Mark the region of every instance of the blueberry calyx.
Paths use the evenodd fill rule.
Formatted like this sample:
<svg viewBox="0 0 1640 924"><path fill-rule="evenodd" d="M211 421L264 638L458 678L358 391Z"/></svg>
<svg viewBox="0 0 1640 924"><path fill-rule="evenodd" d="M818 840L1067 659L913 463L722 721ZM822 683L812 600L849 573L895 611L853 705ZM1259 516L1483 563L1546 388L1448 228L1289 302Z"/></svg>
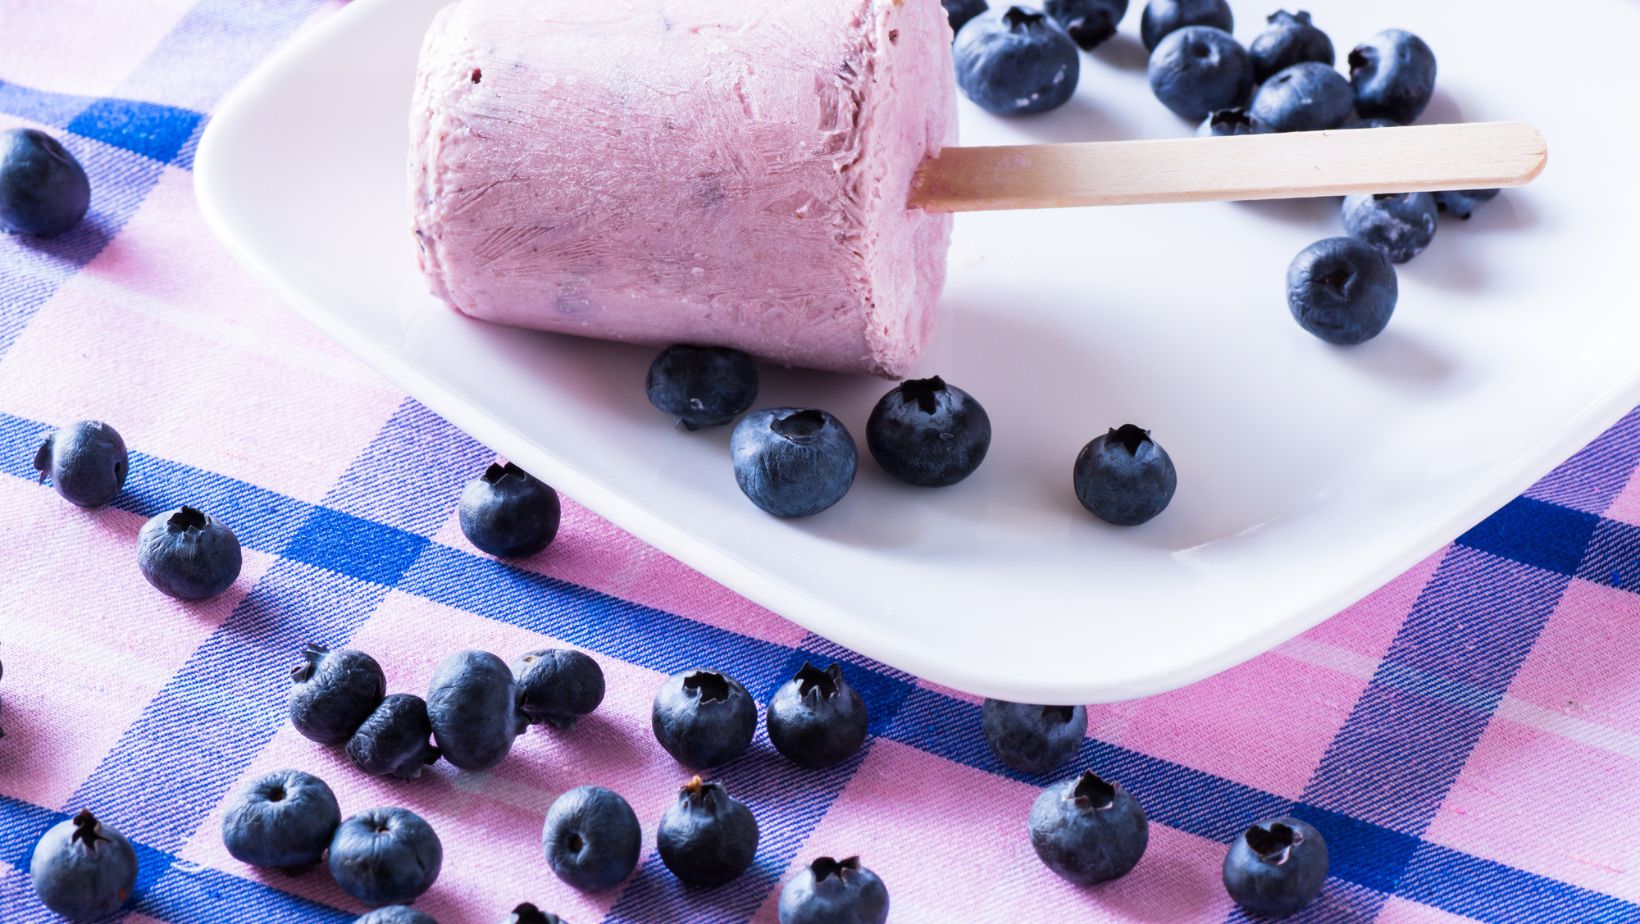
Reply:
<svg viewBox="0 0 1640 924"><path fill-rule="evenodd" d="M915 403L921 411L927 414L934 414L938 408L937 395L945 391L947 386L941 377L937 375L929 378L905 381L900 387L901 398L907 403Z"/></svg>
<svg viewBox="0 0 1640 924"><path fill-rule="evenodd" d="M701 776L697 775L680 788L680 797L688 802L694 808L705 808L710 812L716 812L719 797L725 792L721 784L714 782L705 782Z"/></svg>
<svg viewBox="0 0 1640 924"><path fill-rule="evenodd" d="M1150 441L1150 432L1132 424L1126 424L1118 428L1111 429L1108 434L1108 441L1122 446L1132 455L1136 455L1143 446Z"/></svg>
<svg viewBox="0 0 1640 924"><path fill-rule="evenodd" d="M55 433L47 435L34 457L32 465L39 474L39 483L43 484L51 467Z"/></svg>
<svg viewBox="0 0 1640 924"><path fill-rule="evenodd" d="M1347 59L1352 77L1359 71L1370 66L1371 63L1363 48L1357 47L1350 52Z"/></svg>
<svg viewBox="0 0 1640 924"><path fill-rule="evenodd" d="M1111 809L1115 802L1115 787L1090 771L1084 771L1071 794L1078 808L1085 811L1090 809L1101 811Z"/></svg>
<svg viewBox="0 0 1640 924"><path fill-rule="evenodd" d="M490 485L495 485L509 477L523 476L527 478L527 473L510 461L505 463L492 463L481 476L481 480Z"/></svg>
<svg viewBox="0 0 1640 924"><path fill-rule="evenodd" d="M550 924L550 918L532 903L524 902L514 908L512 913L515 917L518 924Z"/></svg>
<svg viewBox="0 0 1640 924"><path fill-rule="evenodd" d="M801 698L830 699L837 694L841 678L841 670L839 665L833 664L823 671L815 666L806 660L793 679L799 683L798 693Z"/></svg>
<svg viewBox="0 0 1640 924"><path fill-rule="evenodd" d="M95 852L97 843L110 840L97 832L99 822L89 809L84 809L73 818L75 829L70 839L70 843L83 843L89 851Z"/></svg>
<svg viewBox="0 0 1640 924"><path fill-rule="evenodd" d="M324 646L309 642L304 647L301 653L303 661L291 670L291 677L294 682L305 682L311 679L320 662L330 650Z"/></svg>
<svg viewBox="0 0 1640 924"><path fill-rule="evenodd" d="M168 530L172 532L181 532L191 530L197 531L206 527L208 519L202 511L188 506L183 506L170 517L167 522Z"/></svg>
<svg viewBox="0 0 1640 924"><path fill-rule="evenodd" d="M840 879L845 878L845 874L859 873L860 863L858 856L853 856L840 860L822 856L813 861L810 865L810 869L817 883L822 882L829 878L834 876Z"/></svg>
<svg viewBox="0 0 1640 924"><path fill-rule="evenodd" d="M1209 117L1209 123L1211 128L1229 130L1224 133L1231 134L1236 129L1252 129L1255 125L1254 121L1247 109L1239 108L1215 110Z"/></svg>
<svg viewBox="0 0 1640 924"><path fill-rule="evenodd" d="M1342 297L1347 294L1348 285L1352 278L1352 274L1348 270L1340 268L1326 274L1318 280L1321 285L1337 293Z"/></svg>
<svg viewBox="0 0 1640 924"><path fill-rule="evenodd" d="M800 411L772 421L770 426L775 433L792 442L801 445L807 445L816 441L825 425L824 415L820 411L810 409Z"/></svg>
<svg viewBox="0 0 1640 924"><path fill-rule="evenodd" d="M1042 706L1041 713L1043 718L1052 720L1057 724L1065 724L1073 721L1075 707L1067 706Z"/></svg>
<svg viewBox="0 0 1640 924"><path fill-rule="evenodd" d="M1285 864L1288 860L1293 849L1304 842L1303 834L1287 825L1278 822L1270 825L1268 829L1258 825L1251 826L1244 835L1246 843L1263 862L1278 866Z"/></svg>
<svg viewBox="0 0 1640 924"><path fill-rule="evenodd" d="M701 703L725 701L729 698L730 690L728 682L722 674L706 671L695 671L684 677L683 686L685 690L696 694Z"/></svg>
<svg viewBox="0 0 1640 924"><path fill-rule="evenodd" d="M1034 26L1046 19L1045 14L1029 9L1015 5L1010 7L1003 15L1002 20L1012 31L1017 31Z"/></svg>

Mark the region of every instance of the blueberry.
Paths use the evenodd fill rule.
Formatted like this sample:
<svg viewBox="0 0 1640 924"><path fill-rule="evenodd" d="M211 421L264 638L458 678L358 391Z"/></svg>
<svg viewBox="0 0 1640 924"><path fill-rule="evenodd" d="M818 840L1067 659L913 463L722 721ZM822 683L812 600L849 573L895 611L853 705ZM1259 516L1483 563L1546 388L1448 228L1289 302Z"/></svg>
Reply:
<svg viewBox="0 0 1640 924"><path fill-rule="evenodd" d="M1028 826L1031 842L1041 861L1060 877L1082 886L1117 879L1131 871L1143 856L1148 842L1148 823L1141 807L1119 784L1106 782L1090 771L1076 778L1045 788L1031 807Z"/></svg>
<svg viewBox="0 0 1640 924"><path fill-rule="evenodd" d="M1340 237L1320 241L1304 249L1290 265L1287 276L1288 303L1292 315L1306 331L1331 344L1343 346L1359 344L1379 335L1389 323L1398 299L1398 280L1393 266L1379 249L1352 238Z"/></svg>
<svg viewBox="0 0 1640 924"><path fill-rule="evenodd" d="M1204 120L1211 112L1245 104L1252 87L1251 64L1244 49L1228 32L1208 26L1188 26L1165 35L1151 54L1148 73L1150 86L1156 98L1179 116L1195 121Z"/></svg>
<svg viewBox="0 0 1640 924"><path fill-rule="evenodd" d="M437 879L442 865L443 849L437 834L425 820L407 809L384 807L370 809L345 821L338 827L329 847L328 866L333 878L343 891L362 903L373 906L409 903L429 889Z"/></svg>
<svg viewBox="0 0 1640 924"><path fill-rule="evenodd" d="M528 725L517 709L516 688L512 674L506 664L493 654L470 650L455 653L444 659L435 669L427 699L427 708L434 738L444 758L457 768L470 771L481 771L493 768L507 756L515 739Z"/></svg>
<svg viewBox="0 0 1640 924"><path fill-rule="evenodd" d="M1088 722L1084 706L1044 706L985 699L982 710L982 722L985 738L995 756L1005 765L1025 773L1038 774L1048 773L1063 764L1075 754L1086 734Z"/></svg>
<svg viewBox="0 0 1640 924"><path fill-rule="evenodd" d="M37 895L50 911L74 921L92 921L111 914L128 902L136 882L138 862L131 844L119 831L100 822L87 810L50 828L35 846L30 868L32 882Z"/></svg>
<svg viewBox="0 0 1640 924"><path fill-rule="evenodd" d="M1378 248L1394 263L1405 263L1425 250L1433 241L1437 227L1437 209L1435 197L1427 192L1400 194L1351 195L1344 199L1342 209L1343 224L1350 236Z"/></svg>
<svg viewBox="0 0 1640 924"><path fill-rule="evenodd" d="M346 753L354 765L366 773L408 780L419 777L424 767L438 761L441 752L428 742L432 731L426 703L421 697L412 694L396 693L386 697L364 721L347 742Z"/></svg>
<svg viewBox="0 0 1640 924"><path fill-rule="evenodd" d="M89 207L91 190L87 175L76 158L54 138L35 129L18 128L0 132L0 230L11 233L45 236L56 235L70 230L82 220Z"/></svg>
<svg viewBox="0 0 1640 924"><path fill-rule="evenodd" d="M439 924L434 917L403 905L391 905L371 911L356 919L355 924Z"/></svg>
<svg viewBox="0 0 1640 924"><path fill-rule="evenodd" d="M1274 917L1288 916L1304 907L1319 894L1327 877L1329 862L1327 845L1320 832L1310 825L1289 816L1255 824L1231 845L1224 862L1223 881L1232 899L1250 914Z"/></svg>
<svg viewBox="0 0 1640 924"><path fill-rule="evenodd" d="M940 0L947 15L952 32L954 37L962 28L968 22L987 11L988 7L986 0Z"/></svg>
<svg viewBox="0 0 1640 924"><path fill-rule="evenodd" d="M1404 30L1390 29L1379 33L1367 42L1355 47L1348 57L1351 79L1355 95L1355 109L1364 117L1384 117L1403 124L1411 123L1423 112L1433 95L1437 73L1435 54L1421 38Z"/></svg>
<svg viewBox="0 0 1640 924"><path fill-rule="evenodd" d="M83 420L64 427L47 436L35 456L33 463L42 480L49 477L58 493L65 499L81 507L94 508L110 503L119 493L126 479L129 463L127 450L121 435L108 424L99 421Z"/></svg>
<svg viewBox="0 0 1640 924"><path fill-rule="evenodd" d="M515 907L510 915L501 922L501 924L567 924L564 920L556 914L543 912L534 904L526 902Z"/></svg>
<svg viewBox="0 0 1640 924"><path fill-rule="evenodd" d="M241 862L263 868L296 869L317 864L323 857L341 821L340 809L333 791L323 780L298 770L278 770L255 779L229 802L222 821L223 842L230 855Z"/></svg>
<svg viewBox="0 0 1640 924"><path fill-rule="evenodd" d="M868 715L864 700L843 677L840 665L833 663L824 672L806 661L795 676L778 688L768 703L766 722L770 741L780 753L798 765L808 768L825 768L840 763L858 750L867 737Z"/></svg>
<svg viewBox="0 0 1640 924"><path fill-rule="evenodd" d="M839 420L824 411L780 408L755 411L743 418L733 431L730 445L737 485L763 511L778 517L801 517L816 514L836 504L849 491L857 471L858 453L852 437Z"/></svg>
<svg viewBox="0 0 1640 924"><path fill-rule="evenodd" d="M779 897L778 910L780 924L886 924L889 910L889 896L883 881L869 869L860 865L858 857L850 857L839 861L829 857L820 857L803 869L784 886Z"/></svg>
<svg viewBox="0 0 1640 924"><path fill-rule="evenodd" d="M1199 129L1198 134L1205 137L1220 137L1259 134L1264 131L1245 107L1236 107L1213 111Z"/></svg>
<svg viewBox="0 0 1640 924"><path fill-rule="evenodd" d="M518 710L533 724L547 724L564 730L572 727L578 717L589 714L602 702L605 692L605 680L602 670L592 657L572 649L545 649L526 653L513 664L513 671L517 679Z"/></svg>
<svg viewBox="0 0 1640 924"><path fill-rule="evenodd" d="M1042 13L1019 5L993 9L974 18L958 33L953 49L958 86L980 108L997 115L1019 115L1046 112L1065 104L1073 95L1078 82L1080 63L1076 44L1059 25Z"/></svg>
<svg viewBox="0 0 1640 924"><path fill-rule="evenodd" d="M1254 119L1267 130L1273 132L1315 131L1336 128L1345 124L1352 116L1353 96L1348 80L1330 66L1314 62L1304 62L1290 66L1263 83L1254 95L1250 111Z"/></svg>
<svg viewBox="0 0 1640 924"><path fill-rule="evenodd" d="M1226 0L1151 0L1144 9L1141 20L1141 38L1147 50L1154 50L1165 36L1179 29L1191 26L1209 26L1230 33L1234 31L1234 21L1232 11Z"/></svg>
<svg viewBox="0 0 1640 924"><path fill-rule="evenodd" d="M561 518L561 504L555 490L510 462L490 465L481 477L467 484L460 498L459 521L463 533L476 548L499 558L525 558L544 550L556 538Z"/></svg>
<svg viewBox="0 0 1640 924"><path fill-rule="evenodd" d="M666 751L682 764L697 769L705 769L722 764L738 756L749 747L757 721L755 702L741 684L721 673L704 670L688 670L671 675L656 694L652 710L652 727L657 739Z"/></svg>
<svg viewBox="0 0 1640 924"><path fill-rule="evenodd" d="M1075 463L1073 480L1077 497L1085 508L1107 522L1120 526L1136 526L1153 519L1169 505L1177 487L1176 469L1167 452L1150 438L1149 432L1129 423L1095 439L1083 448Z"/></svg>
<svg viewBox="0 0 1640 924"><path fill-rule="evenodd" d="M242 552L237 538L229 528L195 508L185 506L174 511L157 515L144 524L137 538L137 563L144 576L153 587L174 598L190 601L204 600L218 595L233 584L242 569Z"/></svg>
<svg viewBox="0 0 1640 924"><path fill-rule="evenodd" d="M1434 197L1438 211L1448 212L1465 221L1469 220L1477 207L1497 197L1501 191L1500 189L1476 189L1470 190L1445 191L1434 193Z"/></svg>
<svg viewBox="0 0 1640 924"><path fill-rule="evenodd" d="M1315 62L1331 67L1337 62L1334 46L1325 32L1313 25L1310 14L1302 11L1295 14L1282 10L1268 16L1268 28L1255 39L1248 48L1253 64L1255 80L1261 82L1295 64L1303 62Z"/></svg>
<svg viewBox="0 0 1640 924"><path fill-rule="evenodd" d="M750 810L742 803L731 797L718 782L704 782L697 776L681 788L678 799L663 815L657 831L657 846L662 862L684 884L702 887L714 887L728 883L751 866L759 839L758 826Z"/></svg>
<svg viewBox="0 0 1640 924"><path fill-rule="evenodd" d="M1044 6L1045 12L1059 23L1074 42L1084 50L1091 50L1117 34L1117 27L1128 9L1128 0L1045 0Z"/></svg>
<svg viewBox="0 0 1640 924"><path fill-rule="evenodd" d="M907 381L892 389L876 404L867 422L866 435L868 449L880 466L892 476L914 485L935 487L956 484L971 475L983 461L991 441L991 423L984 409L972 396L937 377Z"/></svg>
<svg viewBox="0 0 1640 924"><path fill-rule="evenodd" d="M347 742L382 702L385 690L385 677L381 667L371 656L360 651L345 648L332 651L322 646L310 643L303 649L301 662L291 670L292 686L288 702L290 720L298 732L310 740L327 745L339 745Z"/></svg>
<svg viewBox="0 0 1640 924"><path fill-rule="evenodd" d="M630 805L618 794L599 786L582 786L566 792L555 800L546 815L542 838L545 855L551 869L564 883L584 892L604 891L622 882L636 868L640 854L642 837L641 827Z"/></svg>
<svg viewBox="0 0 1640 924"><path fill-rule="evenodd" d="M646 392L651 403L659 410L675 418L680 426L688 430L725 424L750 407L758 392L758 374L751 358L741 351L726 348L678 345L667 348L652 362L646 379Z"/></svg>

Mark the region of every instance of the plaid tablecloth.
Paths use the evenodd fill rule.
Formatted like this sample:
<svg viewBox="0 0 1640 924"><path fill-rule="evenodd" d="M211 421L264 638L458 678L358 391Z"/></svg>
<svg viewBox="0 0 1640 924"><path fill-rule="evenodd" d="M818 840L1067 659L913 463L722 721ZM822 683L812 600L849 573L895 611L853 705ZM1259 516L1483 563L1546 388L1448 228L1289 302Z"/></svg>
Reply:
<svg viewBox="0 0 1640 924"><path fill-rule="evenodd" d="M1027 808L1042 783L1000 768L981 741L976 701L855 656L742 600L573 505L551 550L515 568L476 555L453 524L458 491L492 456L327 342L247 278L208 234L192 199L191 154L213 105L251 66L335 7L328 0L0 0L0 128L35 125L61 135L94 177L94 212L82 228L55 241L0 240L0 690L0 921L47 921L25 874L35 839L66 812L89 806L138 842L142 877L127 921L345 923L358 909L322 874L259 873L228 858L217 833L223 799L253 774L290 765L323 775L348 811L400 803L431 819L447 846L443 877L420 905L446 924L488 924L525 899L577 921L773 921L778 884L814 855L859 853L890 885L896 922L1238 920L1218 880L1225 843L1248 821L1289 810L1321 827L1331 844L1333 879L1302 921L1640 921L1640 518L1640 414L1630 416L1522 498L1365 601L1274 653L1176 694L1095 709L1079 762L1128 785L1153 819L1150 851L1133 875L1101 889L1071 888L1040 866L1023 835ZM702 893L682 890L650 851L633 880L609 895L582 897L549 874L538 845L542 814L558 792L593 781L623 792L645 822L646 842L685 773L653 743L649 701L665 672L717 665L764 697L805 658L842 659L871 706L873 737L859 757L827 773L794 770L760 736L753 752L718 774L755 811L764 831L755 869L730 886ZM434 662L457 646L515 654L556 641L595 652L610 679L605 707L571 735L531 732L497 771L474 777L442 767L413 785L369 779L285 725L282 703L294 652L307 640L373 651L395 690L424 691ZM229 594L202 606L179 605L149 590L134 566L133 537L143 518L188 501L228 520L247 547L245 573ZM114 508L81 512L38 484L28 463L44 431L87 415L113 421L135 450L130 483Z"/></svg>

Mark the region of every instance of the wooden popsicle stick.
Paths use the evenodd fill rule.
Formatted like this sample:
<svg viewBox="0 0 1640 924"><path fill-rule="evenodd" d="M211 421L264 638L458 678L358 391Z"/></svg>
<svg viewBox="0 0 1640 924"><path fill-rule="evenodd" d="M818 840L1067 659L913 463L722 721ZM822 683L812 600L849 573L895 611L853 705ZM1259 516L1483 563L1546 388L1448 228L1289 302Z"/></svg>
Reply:
<svg viewBox="0 0 1640 924"><path fill-rule="evenodd" d="M915 178L909 204L930 211L945 212L1314 197L1318 196L1510 187L1528 184L1542 172L1547 160L1547 142L1536 129L1521 123L1501 122L1202 138L990 147L950 147L924 164Z"/></svg>

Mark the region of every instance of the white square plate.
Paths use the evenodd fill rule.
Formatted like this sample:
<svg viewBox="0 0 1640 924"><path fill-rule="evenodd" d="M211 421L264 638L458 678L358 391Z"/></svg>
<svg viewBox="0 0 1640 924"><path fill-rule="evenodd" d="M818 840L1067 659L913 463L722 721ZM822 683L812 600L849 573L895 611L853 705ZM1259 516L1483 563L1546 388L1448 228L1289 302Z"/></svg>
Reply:
<svg viewBox="0 0 1640 924"><path fill-rule="evenodd" d="M925 491L895 484L865 458L855 489L836 509L804 522L767 518L737 492L727 455L728 429L681 434L646 404L641 381L653 351L494 327L457 316L428 295L416 270L405 189L408 105L421 35L441 0L357 0L251 77L214 118L196 159L199 199L213 226L239 258L312 320L437 412L636 535L807 628L920 676L969 691L1027 701L1107 701L1156 693L1202 678L1262 652L1351 603L1481 520L1640 401L1640 312L1633 285L1640 188L1634 181L1631 44L1640 31L1640 8L1623 0L1598 0L1526 21L1479 0L1307 3L1341 52L1385 26L1417 30L1440 55L1441 90L1424 121L1521 119L1541 127L1551 143L1551 167L1536 186L1507 193L1467 224L1444 219L1434 247L1402 270L1400 309L1385 336L1354 351L1326 347L1293 324L1282 294L1286 264L1308 242L1341 233L1335 200L959 216L939 334L921 367L969 390L987 406L996 432L991 455L976 476L955 488ZM1136 0L1120 39L1086 57L1077 98L1049 116L1001 121L963 103L966 144L1181 136L1190 132L1147 92ZM1150 427L1180 468L1178 497L1162 518L1135 530L1108 528L1080 510L1070 489L1072 459L1086 440L1124 421ZM768 369L759 405L817 405L838 414L858 438L885 381ZM1264 8L1242 2L1239 38L1251 40Z"/></svg>

